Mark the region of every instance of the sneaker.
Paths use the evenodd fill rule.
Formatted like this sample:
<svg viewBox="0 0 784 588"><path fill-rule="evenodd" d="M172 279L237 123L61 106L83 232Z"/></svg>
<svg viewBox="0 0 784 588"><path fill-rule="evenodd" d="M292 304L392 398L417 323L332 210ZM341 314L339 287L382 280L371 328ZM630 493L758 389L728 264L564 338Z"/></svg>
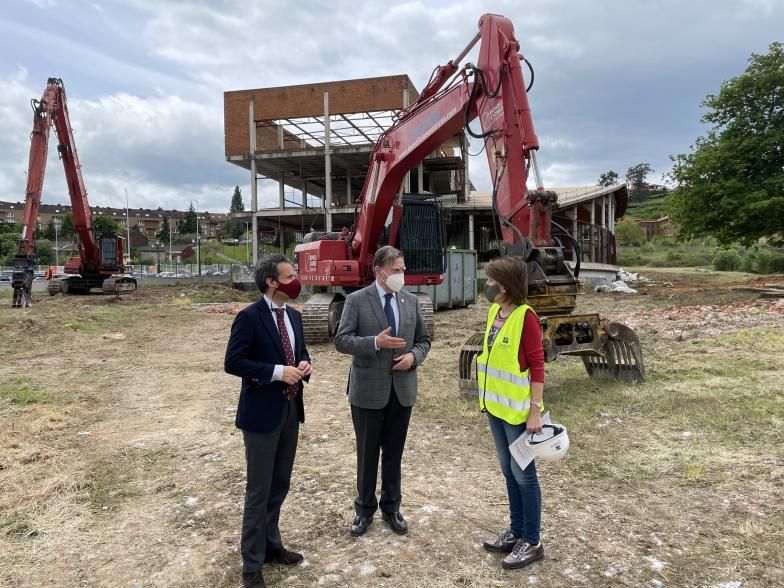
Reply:
<svg viewBox="0 0 784 588"><path fill-rule="evenodd" d="M499 553L511 553L520 538L514 535L511 529L509 528L493 539L484 540L483 547L490 552Z"/></svg>
<svg viewBox="0 0 784 588"><path fill-rule="evenodd" d="M541 542L537 545L533 545L521 539L519 539L510 554L505 557L502 562L502 567L508 570L521 568L544 557L544 550Z"/></svg>

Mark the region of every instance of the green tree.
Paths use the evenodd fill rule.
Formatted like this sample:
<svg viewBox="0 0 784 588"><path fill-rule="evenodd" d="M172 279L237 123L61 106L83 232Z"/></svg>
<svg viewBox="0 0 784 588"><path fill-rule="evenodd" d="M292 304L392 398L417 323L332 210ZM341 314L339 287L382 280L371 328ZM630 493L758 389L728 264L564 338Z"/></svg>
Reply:
<svg viewBox="0 0 784 588"><path fill-rule="evenodd" d="M72 213L67 212L63 219L62 225L59 230L59 237L65 240L73 238L75 234L75 230L74 221Z"/></svg>
<svg viewBox="0 0 784 588"><path fill-rule="evenodd" d="M638 245L644 241L645 241L645 231L639 224L629 219L624 219L615 224L615 235L619 243L627 245Z"/></svg>
<svg viewBox="0 0 784 588"><path fill-rule="evenodd" d="M188 211L183 215L178 224L178 232L182 234L195 234L197 229L197 216L193 204L191 204Z"/></svg>
<svg viewBox="0 0 784 588"><path fill-rule="evenodd" d="M55 224L54 220L51 218L43 232L43 238L50 241L54 241L56 237Z"/></svg>
<svg viewBox="0 0 784 588"><path fill-rule="evenodd" d="M245 209L241 191L238 185L236 185L232 198L230 209L230 213L239 212L244 212Z"/></svg>
<svg viewBox="0 0 784 588"><path fill-rule="evenodd" d="M609 170L609 171L601 174L597 183L601 186L609 186L616 183L619 179L619 175L613 170Z"/></svg>
<svg viewBox="0 0 784 588"><path fill-rule="evenodd" d="M626 181L629 191L630 199L635 200L642 200L646 192L645 189L646 179L648 175L654 171L650 164L646 163L641 163L629 168L626 173Z"/></svg>
<svg viewBox="0 0 784 588"><path fill-rule="evenodd" d="M736 241L749 245L764 236L773 244L784 244L784 43L773 42L767 54L752 54L747 67L742 74L723 83L717 95L708 95L702 104L709 109L701 121L713 125L707 135L697 139L690 153L673 156L674 165L670 176L678 185L671 197L672 214L684 236L713 235L722 245Z"/></svg>
<svg viewBox="0 0 784 588"><path fill-rule="evenodd" d="M54 265L56 257L52 245L45 243L38 243L36 246L36 260L39 265L43 266Z"/></svg>
<svg viewBox="0 0 784 588"><path fill-rule="evenodd" d="M19 234L7 232L0 232L0 259L11 259L11 263L7 263L7 265L12 265L13 261L13 257L18 248L20 238Z"/></svg>
<svg viewBox="0 0 784 588"><path fill-rule="evenodd" d="M244 204L239 186L237 185L235 188L232 198L229 211L230 217L223 226L223 233L226 238L239 239L245 231L245 224L243 219L230 218L233 213L245 212Z"/></svg>
<svg viewBox="0 0 784 588"><path fill-rule="evenodd" d="M19 235L21 232L21 226L17 226L17 222L11 222L9 223L0 223L0 234L12 234Z"/></svg>
<svg viewBox="0 0 784 588"><path fill-rule="evenodd" d="M121 228L118 222L113 218L107 215L98 215L93 218L93 229L96 236L102 233L120 233Z"/></svg>
<svg viewBox="0 0 784 588"><path fill-rule="evenodd" d="M162 226L160 230L156 235L157 239L164 243L168 244L170 240L170 227L169 218L166 216L164 216Z"/></svg>

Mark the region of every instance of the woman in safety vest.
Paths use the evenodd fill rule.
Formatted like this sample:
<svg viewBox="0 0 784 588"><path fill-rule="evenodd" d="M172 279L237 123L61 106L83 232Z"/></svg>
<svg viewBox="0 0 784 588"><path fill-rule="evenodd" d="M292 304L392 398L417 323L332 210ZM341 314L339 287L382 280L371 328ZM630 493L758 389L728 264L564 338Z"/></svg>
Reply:
<svg viewBox="0 0 784 588"><path fill-rule="evenodd" d="M482 353L477 357L477 374L480 409L487 413L490 427L506 483L509 502L510 527L496 537L483 542L485 549L492 552L509 554L501 561L504 569L521 568L543 557L544 550L540 540L541 492L534 461L523 470L511 456L509 445L525 432L541 432L541 416L543 407L544 361L541 326L533 309L526 304L527 288L527 266L520 258L511 256L494 259L485 268L487 279L485 294L491 305L488 316Z"/></svg>

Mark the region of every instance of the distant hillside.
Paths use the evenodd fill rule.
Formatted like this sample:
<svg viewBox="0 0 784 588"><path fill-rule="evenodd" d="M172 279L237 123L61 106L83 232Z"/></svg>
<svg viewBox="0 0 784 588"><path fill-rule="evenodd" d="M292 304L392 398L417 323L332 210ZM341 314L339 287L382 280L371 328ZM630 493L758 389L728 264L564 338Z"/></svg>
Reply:
<svg viewBox="0 0 784 588"><path fill-rule="evenodd" d="M666 204L667 199L670 193L668 192L653 192L643 201L636 200L628 203L625 217L635 219L654 220L668 215Z"/></svg>

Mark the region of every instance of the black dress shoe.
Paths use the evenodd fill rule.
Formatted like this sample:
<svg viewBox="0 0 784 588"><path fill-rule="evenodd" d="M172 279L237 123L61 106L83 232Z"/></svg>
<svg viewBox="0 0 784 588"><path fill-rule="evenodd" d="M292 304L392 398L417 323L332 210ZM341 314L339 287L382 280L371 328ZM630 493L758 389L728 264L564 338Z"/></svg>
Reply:
<svg viewBox="0 0 784 588"><path fill-rule="evenodd" d="M388 523L390 527L395 533L400 534L406 534L408 531L408 526L405 520L402 515L398 511L393 513L383 513L383 520Z"/></svg>
<svg viewBox="0 0 784 588"><path fill-rule="evenodd" d="M304 558L302 554L282 548L281 549L267 553L265 559L265 563L269 563L288 566L295 566L301 563Z"/></svg>
<svg viewBox="0 0 784 588"><path fill-rule="evenodd" d="M263 576L261 572L257 572L253 573L242 573L242 580L243 588L266 588Z"/></svg>
<svg viewBox="0 0 784 588"><path fill-rule="evenodd" d="M372 522L373 517L356 516L351 526L350 531L351 536L360 536L366 533L369 526Z"/></svg>

